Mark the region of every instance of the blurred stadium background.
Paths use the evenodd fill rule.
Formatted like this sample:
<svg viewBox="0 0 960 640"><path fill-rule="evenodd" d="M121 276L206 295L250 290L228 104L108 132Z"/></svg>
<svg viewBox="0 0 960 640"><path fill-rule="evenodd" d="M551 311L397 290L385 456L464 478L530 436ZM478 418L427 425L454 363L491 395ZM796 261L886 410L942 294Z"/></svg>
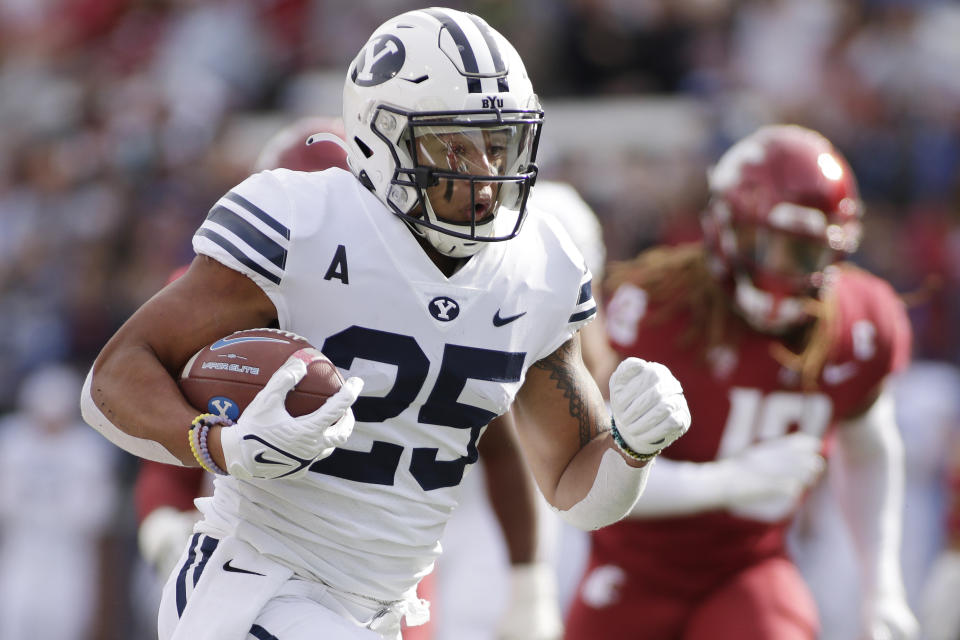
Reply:
<svg viewBox="0 0 960 640"><path fill-rule="evenodd" d="M695 239L707 165L733 140L767 122L796 122L823 131L847 155L858 176L867 209L865 241L855 261L891 281L908 299L916 333L915 359L960 365L960 39L960 6L955 2L921 0L479 0L446 3L481 15L516 43L547 111L540 158L543 176L574 184L602 219L610 259L625 258L654 243ZM66 363L84 373L102 344L133 310L162 286L173 269L192 258L190 237L215 199L245 176L262 143L285 123L306 114L338 114L344 69L372 29L386 18L425 3L391 0L0 0L0 365L0 415L23 411L21 382L47 365ZM90 537L100 547L103 568L88 589L103 596L88 639L151 637L150 584L138 567L130 492L136 461L116 451L114 514ZM27 499L0 488L0 545Z"/></svg>

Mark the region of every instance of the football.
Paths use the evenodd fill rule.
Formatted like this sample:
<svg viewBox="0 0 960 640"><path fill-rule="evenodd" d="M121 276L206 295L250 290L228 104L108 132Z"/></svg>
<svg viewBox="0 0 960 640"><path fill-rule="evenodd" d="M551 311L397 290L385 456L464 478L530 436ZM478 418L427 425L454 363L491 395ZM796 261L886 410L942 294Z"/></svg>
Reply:
<svg viewBox="0 0 960 640"><path fill-rule="evenodd" d="M288 412L294 416L306 415L321 407L328 398L340 389L343 379L334 364L304 338L295 334L277 329L259 328L239 331L224 337L201 349L186 363L179 380L180 389L191 405L201 412L224 416L235 421L276 370L292 355L296 354L307 363L307 374L287 395L285 405Z"/></svg>

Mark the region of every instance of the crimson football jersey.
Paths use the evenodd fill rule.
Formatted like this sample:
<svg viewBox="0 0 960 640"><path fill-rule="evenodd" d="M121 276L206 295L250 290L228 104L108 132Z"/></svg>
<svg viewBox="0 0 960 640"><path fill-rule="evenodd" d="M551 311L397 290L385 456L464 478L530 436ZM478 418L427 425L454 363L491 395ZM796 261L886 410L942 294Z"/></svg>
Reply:
<svg viewBox="0 0 960 640"><path fill-rule="evenodd" d="M832 289L836 304L830 349L815 391L804 390L798 373L784 366L773 354L778 338L744 329L734 345L718 346L704 354L700 346L682 347L680 337L688 331L690 319L679 312L664 323L649 320L657 311L642 289L627 283L618 288L608 303L608 330L613 345L623 357L634 356L666 364L682 384L693 419L689 432L661 453L664 458L701 463L731 456L760 441L800 430L824 439L824 450L837 423L863 410L886 375L907 365L910 353L911 333L903 304L885 281L855 268L841 267ZM646 520L625 520L593 533L594 552L616 558L616 563L676 593L694 596L723 582L730 574L759 559L785 553L785 530L798 505L788 503L780 512L757 514L724 510L689 516Z"/></svg>

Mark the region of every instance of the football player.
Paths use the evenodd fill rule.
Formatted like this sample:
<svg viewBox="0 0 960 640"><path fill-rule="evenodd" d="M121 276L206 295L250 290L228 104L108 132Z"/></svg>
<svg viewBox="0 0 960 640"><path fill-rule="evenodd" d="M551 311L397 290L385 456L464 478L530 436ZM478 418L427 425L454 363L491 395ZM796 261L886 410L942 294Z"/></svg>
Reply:
<svg viewBox="0 0 960 640"><path fill-rule="evenodd" d="M885 378L908 363L911 332L903 304L886 282L842 260L856 249L861 235L861 205L854 176L842 155L821 134L792 124L763 127L732 146L709 172L710 201L703 214L704 242L656 249L610 268L611 292L606 323L612 344L622 357L641 353L667 364L682 384L697 427L659 460L643 495L627 519L592 534L591 557L566 623L568 639L811 640L818 636L818 616L810 593L787 553L784 535L805 491L822 472L826 455L844 474L842 505L857 547L862 591L862 638L914 638L918 626L905 601L899 562L903 474L902 447ZM622 397L612 385L613 414L618 416Z"/></svg>
<svg viewBox="0 0 960 640"><path fill-rule="evenodd" d="M378 27L350 65L344 85L343 114L350 173L334 168L313 174L280 170L255 173L217 202L193 238L197 256L186 273L144 304L107 343L89 372L81 400L86 420L113 442L140 457L203 468L216 473L213 497L197 501L203 517L165 585L159 618L159 638L188 638L398 638L401 618L414 625L428 617L415 585L432 568L444 524L457 503L458 485L477 455L477 441L489 423L512 407L519 420L519 442L541 492L562 517L585 530L607 525L626 515L643 489L649 461L686 431L690 418L680 386L664 365L632 357L618 366L611 381L616 409L609 418L599 390L581 360L577 331L595 315L590 274L571 241L546 220L525 216L543 113L516 50L477 16L440 7L404 13ZM282 407L285 395L305 374L304 363L293 357L277 371L236 422L190 408L172 377L197 350L237 329L272 325L305 336L347 375L342 389L313 414L293 419Z"/></svg>
<svg viewBox="0 0 960 640"><path fill-rule="evenodd" d="M553 640L562 634L555 573L540 550L540 529L549 527L551 522L541 519L533 485L519 451L513 426L510 422L488 431L477 446L483 465L487 496L500 526L510 563L508 596L499 623L500 637L530 640ZM162 576L167 576L176 562L200 515L194 506L194 499L211 493L210 476L198 467L182 467L142 459L134 488L138 522L138 544L142 557ZM302 118L283 128L269 139L253 165L255 171L284 168L296 171L321 171L333 165L348 170L344 150L335 143L306 145L305 141L319 132L342 139L345 135L340 118L313 116ZM602 278L603 248L595 215L570 186L541 181L532 198L554 210L562 207L561 221L577 240L594 277ZM402 630L404 640L428 640L436 636L431 622ZM418 593L436 607L435 570L418 583ZM599 331L605 344L605 335L595 321L581 330L582 335ZM458 588L476 583L476 577L463 576L457 583ZM182 275L185 269L179 269L171 276L170 281ZM465 622L451 624L455 630ZM584 341L584 359L589 351ZM457 597L452 591L448 600ZM476 540L463 541L475 545Z"/></svg>

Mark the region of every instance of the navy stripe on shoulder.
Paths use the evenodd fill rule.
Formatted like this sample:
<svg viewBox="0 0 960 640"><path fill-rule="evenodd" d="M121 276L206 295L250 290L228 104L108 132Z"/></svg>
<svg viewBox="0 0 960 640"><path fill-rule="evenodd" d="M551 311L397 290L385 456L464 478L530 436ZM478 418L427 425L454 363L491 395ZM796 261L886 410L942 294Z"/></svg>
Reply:
<svg viewBox="0 0 960 640"><path fill-rule="evenodd" d="M577 304L578 305L585 303L592 299L592 279L582 283L578 299Z"/></svg>
<svg viewBox="0 0 960 640"><path fill-rule="evenodd" d="M221 247L242 264L266 278L275 284L279 285L281 281L280 277L272 273L259 264L254 261L242 251L232 243L221 235L210 229L202 227L196 233L196 235L206 237Z"/></svg>
<svg viewBox="0 0 960 640"><path fill-rule="evenodd" d="M282 270L284 268L287 255L286 249L235 212L221 205L217 205L209 211L206 219L216 223L231 231L261 255Z"/></svg>
<svg viewBox="0 0 960 640"><path fill-rule="evenodd" d="M598 307L594 306L589 309L575 313L571 315L568 321L570 323L578 322L591 317L595 315Z"/></svg>
<svg viewBox="0 0 960 640"><path fill-rule="evenodd" d="M286 239L290 239L290 233L289 229L274 218L252 203L235 192L229 192L225 197L229 200L239 205L255 216Z"/></svg>
<svg viewBox="0 0 960 640"><path fill-rule="evenodd" d="M249 629L249 634L254 636L258 640L279 640L278 638L259 625L255 624Z"/></svg>

